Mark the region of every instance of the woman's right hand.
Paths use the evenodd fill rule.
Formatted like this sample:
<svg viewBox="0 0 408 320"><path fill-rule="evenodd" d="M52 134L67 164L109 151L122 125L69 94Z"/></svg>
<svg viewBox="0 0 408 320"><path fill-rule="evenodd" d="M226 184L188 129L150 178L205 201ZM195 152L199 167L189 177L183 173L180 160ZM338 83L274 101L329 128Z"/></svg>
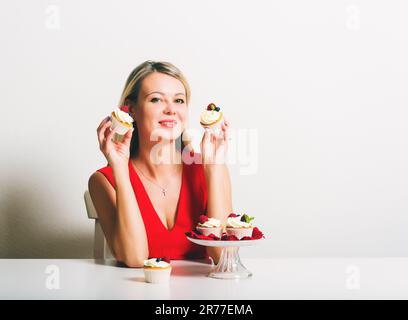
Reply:
<svg viewBox="0 0 408 320"><path fill-rule="evenodd" d="M122 142L118 141L111 141L114 134L114 131L110 128L112 123L110 117L106 117L100 124L97 129L97 134L99 142L99 146L101 151L104 155L108 162L108 163L112 168L115 167L127 168L130 155L130 144L134 128L129 129L125 135Z"/></svg>

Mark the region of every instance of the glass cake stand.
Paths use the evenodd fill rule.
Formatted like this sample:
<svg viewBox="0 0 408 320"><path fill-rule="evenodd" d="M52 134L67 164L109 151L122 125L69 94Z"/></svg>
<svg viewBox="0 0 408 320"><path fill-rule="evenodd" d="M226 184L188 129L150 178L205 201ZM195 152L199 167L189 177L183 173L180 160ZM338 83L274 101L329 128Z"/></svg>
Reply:
<svg viewBox="0 0 408 320"><path fill-rule="evenodd" d="M252 276L252 274L242 263L239 256L239 248L245 246L252 246L257 244L264 239L250 240L232 240L228 241L218 240L204 240L187 237L187 239L194 243L205 246L218 247L223 248L221 254L218 264L214 267L208 275L210 277L220 279L238 279L247 278Z"/></svg>

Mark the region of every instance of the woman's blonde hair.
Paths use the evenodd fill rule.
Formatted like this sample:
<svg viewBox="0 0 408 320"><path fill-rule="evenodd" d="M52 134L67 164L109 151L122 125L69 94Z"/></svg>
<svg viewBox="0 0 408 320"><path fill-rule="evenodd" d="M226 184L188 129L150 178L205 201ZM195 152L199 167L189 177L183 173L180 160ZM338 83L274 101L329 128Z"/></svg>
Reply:
<svg viewBox="0 0 408 320"><path fill-rule="evenodd" d="M129 101L132 102L132 106L129 106L129 112L137 102L139 93L141 88L142 82L147 76L155 72L166 74L175 78L182 82L186 93L186 104L189 105L190 98L191 94L189 85L185 77L179 69L169 62L158 62L147 60L135 68L128 77L119 102L119 107L126 105L128 105ZM183 152L184 150L193 151L190 140L184 130L181 135L176 141L176 147ZM134 129L131 141L130 150L130 156L132 157L137 154L139 145L137 126L136 122L133 122Z"/></svg>

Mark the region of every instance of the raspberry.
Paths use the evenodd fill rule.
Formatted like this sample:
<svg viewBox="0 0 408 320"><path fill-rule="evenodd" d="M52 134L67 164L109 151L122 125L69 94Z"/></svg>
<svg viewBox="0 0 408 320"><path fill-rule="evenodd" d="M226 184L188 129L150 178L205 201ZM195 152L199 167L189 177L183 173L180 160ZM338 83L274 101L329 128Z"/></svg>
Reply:
<svg viewBox="0 0 408 320"><path fill-rule="evenodd" d="M215 235L212 233L207 236L214 240L220 240L220 238Z"/></svg>
<svg viewBox="0 0 408 320"><path fill-rule="evenodd" d="M210 111L215 109L216 108L214 104L212 103L211 103L207 106L207 110Z"/></svg>
<svg viewBox="0 0 408 320"><path fill-rule="evenodd" d="M235 235L231 235L223 234L222 238L221 239L221 240L226 241L235 241L239 240Z"/></svg>
<svg viewBox="0 0 408 320"><path fill-rule="evenodd" d="M253 240L253 238L248 236L245 236L240 239L241 240Z"/></svg>
<svg viewBox="0 0 408 320"><path fill-rule="evenodd" d="M230 213L228 217L230 217L234 218L240 216L234 213Z"/></svg>
<svg viewBox="0 0 408 320"><path fill-rule="evenodd" d="M209 240L214 240L214 238L212 238L217 236L213 235L212 235L213 237L203 235L194 231L189 231L191 232L186 232L185 235L189 237L194 239Z"/></svg>
<svg viewBox="0 0 408 320"><path fill-rule="evenodd" d="M199 234L193 231L189 231L191 232L187 232L185 233L186 235L187 236L194 239L197 239L197 237Z"/></svg>
<svg viewBox="0 0 408 320"><path fill-rule="evenodd" d="M210 219L205 215L200 215L199 220L200 223L203 224Z"/></svg>
<svg viewBox="0 0 408 320"><path fill-rule="evenodd" d="M124 112L129 113L129 107L125 105L121 107L120 106L120 110Z"/></svg>
<svg viewBox="0 0 408 320"><path fill-rule="evenodd" d="M199 234L197 235L197 239L206 240L213 240L211 237Z"/></svg>
<svg viewBox="0 0 408 320"><path fill-rule="evenodd" d="M254 227L252 234L252 238L255 239L259 239L264 238L264 236L262 232L256 227Z"/></svg>

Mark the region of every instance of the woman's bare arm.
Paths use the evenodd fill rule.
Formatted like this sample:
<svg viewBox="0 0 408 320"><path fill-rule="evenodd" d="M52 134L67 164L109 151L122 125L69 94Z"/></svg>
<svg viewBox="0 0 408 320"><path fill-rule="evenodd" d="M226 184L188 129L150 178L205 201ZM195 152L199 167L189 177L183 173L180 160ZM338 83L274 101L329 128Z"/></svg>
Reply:
<svg viewBox="0 0 408 320"><path fill-rule="evenodd" d="M97 213L102 228L109 246L115 258L124 263L129 267L143 267L143 262L148 256L148 243L145 228L129 177L129 172L128 168L113 169L116 188L114 189L101 172L96 172L90 177L88 185L90 194Z"/></svg>
<svg viewBox="0 0 408 320"><path fill-rule="evenodd" d="M204 170L208 193L207 204L207 216L221 221L222 225L225 225L229 214L233 211L232 206L232 193L231 182L228 168L225 161L229 137L229 123L224 116L224 121L221 127L221 132L216 134L207 129L206 129L201 142L201 147ZM207 254L212 257L215 263L218 263L223 248L211 247L207 247Z"/></svg>
<svg viewBox="0 0 408 320"><path fill-rule="evenodd" d="M233 212L232 205L232 196L231 183L228 168L226 164L222 164L218 165L214 165L204 171L208 190L207 209L207 216L210 217L215 218L221 221L222 225L225 225L229 214ZM212 247L207 247L207 252L209 256L211 256L215 263L218 263L221 254L222 248Z"/></svg>
<svg viewBox="0 0 408 320"><path fill-rule="evenodd" d="M100 221L100 223L111 251L117 260L123 262L130 267L142 267L144 261L148 256L148 245L146 233L143 220L134 193L133 188L130 182L129 173L130 144L134 128L129 129L124 136L122 142L114 139L114 130L111 129L111 120L109 116L102 120L97 129L97 133L100 149L112 169L113 176L115 180L115 190L110 184L104 176L100 172L95 172L90 178L88 184L89 191Z"/></svg>

